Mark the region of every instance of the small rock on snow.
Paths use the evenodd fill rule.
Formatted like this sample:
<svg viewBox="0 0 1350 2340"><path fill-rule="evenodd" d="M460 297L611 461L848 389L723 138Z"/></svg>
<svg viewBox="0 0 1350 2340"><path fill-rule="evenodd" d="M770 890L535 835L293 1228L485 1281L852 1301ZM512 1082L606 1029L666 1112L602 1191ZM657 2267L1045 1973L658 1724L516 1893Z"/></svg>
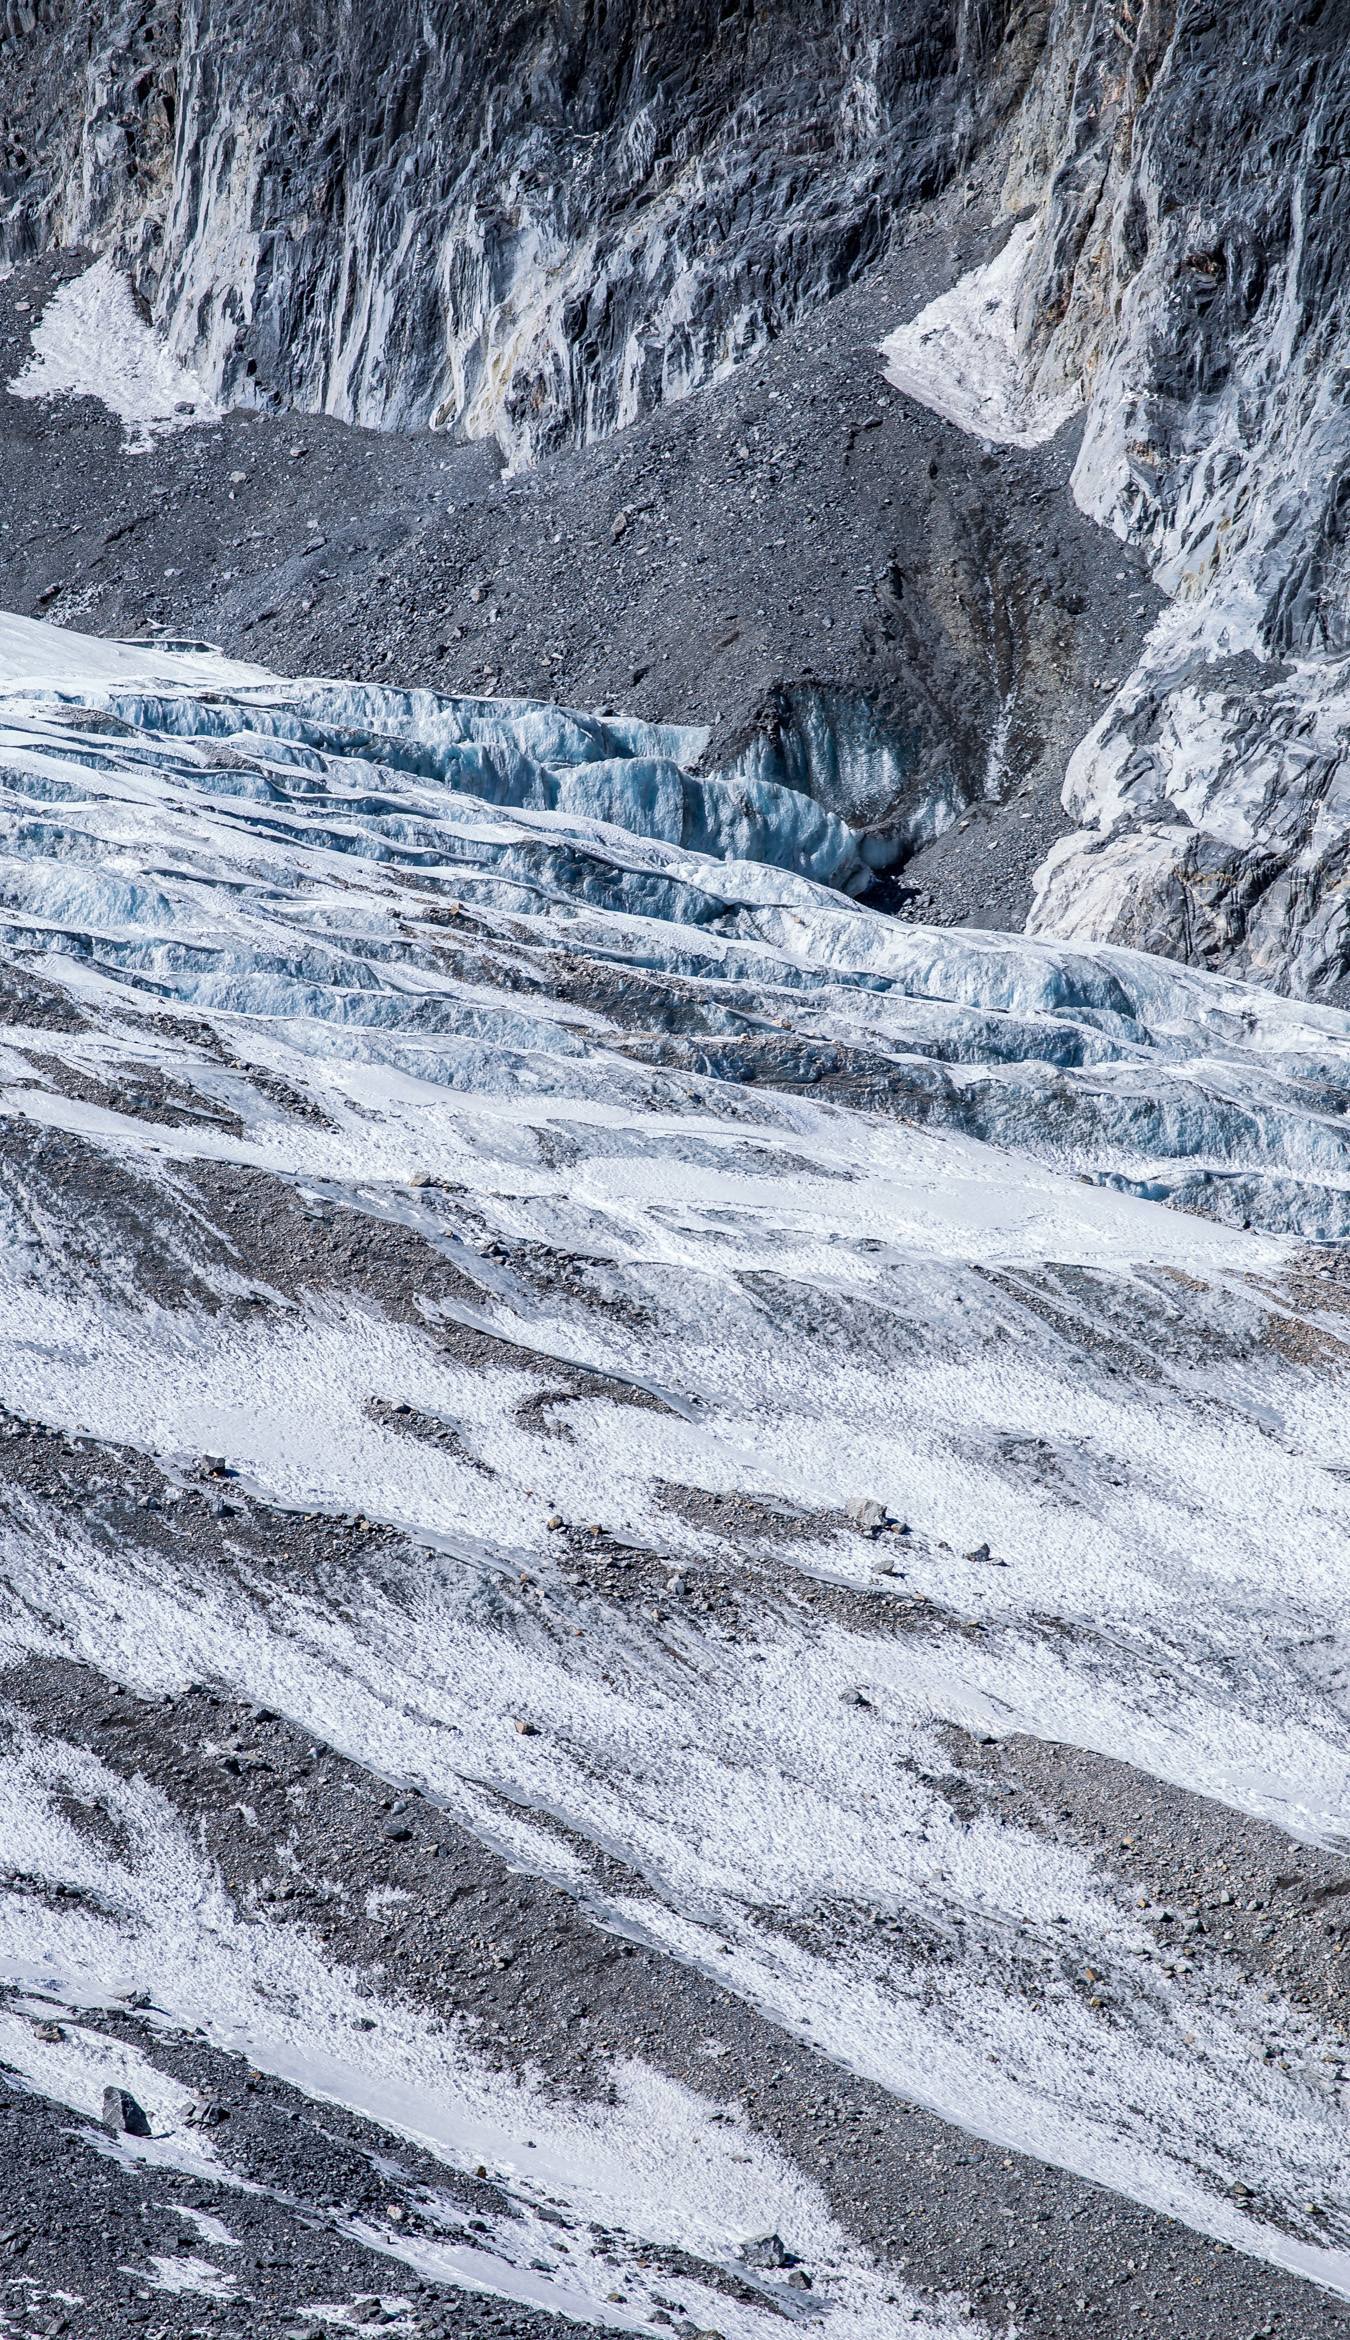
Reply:
<svg viewBox="0 0 1350 2340"><path fill-rule="evenodd" d="M132 2094L124 2088L110 2085L103 2091L101 2118L103 2126L111 2131L139 2137L149 2137L151 2133L149 2121L144 2110Z"/></svg>

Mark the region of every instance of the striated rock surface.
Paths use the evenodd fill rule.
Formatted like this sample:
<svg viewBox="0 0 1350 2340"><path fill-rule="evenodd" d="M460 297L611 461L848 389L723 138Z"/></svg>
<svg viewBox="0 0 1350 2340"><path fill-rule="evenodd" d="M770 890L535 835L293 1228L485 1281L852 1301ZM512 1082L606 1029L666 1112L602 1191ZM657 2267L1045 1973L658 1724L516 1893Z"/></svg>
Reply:
<svg viewBox="0 0 1350 2340"><path fill-rule="evenodd" d="M944 881L953 856L921 857L973 807L1013 807L999 834L1017 860L1018 789L1057 786L1072 747L1045 705L1067 687L1079 721L1065 804L1081 834L1056 845L1034 894L1033 927L1131 942L1333 996L1350 966L1336 720L1346 639L1346 167L1350 114L1340 10L1291 0L1218 12L1204 0L949 0L949 5L560 11L505 2L476 11L282 7L261 27L256 6L34 0L7 12L0 62L9 125L0 246L13 259L80 244L129 274L192 413L237 402L490 441L514 468L608 437L807 329L844 287L871 287L872 333L896 388L995 452L970 508L1017 510L1029 489L1012 456L1079 429L1072 493L1190 615L1166 626L1099 727L1054 627L1032 620L1046 538L1005 561L1002 515L975 528L991 608L959 573L971 516L953 487L918 522L930 559L899 545L910 601L886 570L862 577L896 642L879 657L857 637L823 662L800 642L767 644L752 687L654 710L742 732L756 771L793 777L884 842L883 865L919 850L915 895L961 916L1026 916L1027 888ZM1111 594L1090 583L1083 603L1094 683L1136 665L1131 624L1113 653ZM497 687L537 689L570 655L543 640L489 670ZM579 665L613 704L650 669L635 651ZM956 671L973 631L978 673L964 710ZM793 388L825 381L821 351L805 345ZM764 542L772 514L738 509L734 524ZM654 575L651 600L706 581ZM706 494L717 465L679 451ZM475 528L475 557L496 566L493 532Z"/></svg>
<svg viewBox="0 0 1350 2340"><path fill-rule="evenodd" d="M106 248L124 261L170 341L222 398L273 398L379 426L451 425L525 458L611 430L721 374L851 278L882 249L897 215L951 181L1013 94L1029 45L1009 0L858 0L850 8L642 0L621 8L565 10L525 0L407 10L359 0L332 9L291 2L262 21L255 0L148 6L113 0L42 0L9 36L27 105L12 138L2 245L13 256L54 240Z"/></svg>
<svg viewBox="0 0 1350 2340"><path fill-rule="evenodd" d="M1313 993L1333 991L1350 970L1350 906L1346 892L1345 652L1350 647L1345 485L1350 461L1350 302L1340 258L1350 226L1350 90L1341 10L1292 4L1225 12L1183 3L1119 11L1084 45L1068 139L1050 177L1019 311L1023 358L1038 373L1087 372L1086 422L1073 485L1080 507L1147 555L1156 582L1179 603L1119 699L1071 764L1065 802L1086 835L1057 849L1039 888L1033 927L1127 940Z"/></svg>

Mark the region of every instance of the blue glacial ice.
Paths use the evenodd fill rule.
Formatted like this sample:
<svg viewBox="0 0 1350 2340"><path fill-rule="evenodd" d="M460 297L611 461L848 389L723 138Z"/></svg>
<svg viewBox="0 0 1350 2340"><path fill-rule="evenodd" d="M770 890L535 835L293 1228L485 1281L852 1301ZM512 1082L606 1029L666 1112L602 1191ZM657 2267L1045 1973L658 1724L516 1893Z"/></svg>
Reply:
<svg viewBox="0 0 1350 2340"><path fill-rule="evenodd" d="M734 1088L742 1098L791 1095L964 1133L1124 1190L1231 1222L1332 1241L1350 1233L1350 1021L1127 949L899 925L849 897L862 871L848 826L790 785L691 773L703 734L549 707L321 681L289 683L203 652L98 643L14 619L0 633L0 789L8 826L0 882L7 948L68 960L122 991L211 1014L284 1021L300 1047L329 1059L357 1046L442 1085L531 1083L628 1103ZM472 922L478 978L446 973L445 921Z"/></svg>

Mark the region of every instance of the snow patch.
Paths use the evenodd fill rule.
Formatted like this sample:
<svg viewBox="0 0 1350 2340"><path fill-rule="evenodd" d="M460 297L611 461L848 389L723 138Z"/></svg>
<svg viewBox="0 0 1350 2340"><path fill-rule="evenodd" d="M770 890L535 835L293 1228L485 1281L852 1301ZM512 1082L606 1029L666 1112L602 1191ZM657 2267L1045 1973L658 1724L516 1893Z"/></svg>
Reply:
<svg viewBox="0 0 1350 2340"><path fill-rule="evenodd" d="M156 2292L174 2295L206 2297L218 2301L230 2300L237 2288L237 2279L230 2273L195 2255L164 2256L152 2255L150 2261L152 2272L145 2279Z"/></svg>
<svg viewBox="0 0 1350 2340"><path fill-rule="evenodd" d="M1049 441L1078 410L1082 400L1077 386L1040 382L1028 362L1018 334L1018 307L1024 276L1037 235L1036 221L1017 224L995 258L969 273L881 343L887 379L893 386L971 434L1001 443L1029 447Z"/></svg>
<svg viewBox="0 0 1350 2340"><path fill-rule="evenodd" d="M53 295L32 333L32 356L7 387L20 398L40 400L69 395L94 397L119 417L126 428L125 452L146 452L159 437L188 426L220 420L220 410L196 375L172 358L138 308L128 280L108 259L100 259Z"/></svg>

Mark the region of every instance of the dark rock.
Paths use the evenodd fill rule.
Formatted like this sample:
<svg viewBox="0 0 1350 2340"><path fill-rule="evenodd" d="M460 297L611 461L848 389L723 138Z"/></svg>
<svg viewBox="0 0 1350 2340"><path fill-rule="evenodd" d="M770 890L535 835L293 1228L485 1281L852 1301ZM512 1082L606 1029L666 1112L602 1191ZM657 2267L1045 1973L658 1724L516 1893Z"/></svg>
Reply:
<svg viewBox="0 0 1350 2340"><path fill-rule="evenodd" d="M138 2137L149 2137L152 2133L148 2117L139 2103L129 2091L119 2086L109 2085L103 2092L101 2119L104 2126L111 2131Z"/></svg>
<svg viewBox="0 0 1350 2340"><path fill-rule="evenodd" d="M777 2233L770 2233L741 2245L740 2256L747 2265L764 2270L780 2270L797 2267L798 2259Z"/></svg>
<svg viewBox="0 0 1350 2340"><path fill-rule="evenodd" d="M192 2106L186 2116L189 2124L206 2128L219 2127L230 2119L230 2107L218 2099L208 2099Z"/></svg>

